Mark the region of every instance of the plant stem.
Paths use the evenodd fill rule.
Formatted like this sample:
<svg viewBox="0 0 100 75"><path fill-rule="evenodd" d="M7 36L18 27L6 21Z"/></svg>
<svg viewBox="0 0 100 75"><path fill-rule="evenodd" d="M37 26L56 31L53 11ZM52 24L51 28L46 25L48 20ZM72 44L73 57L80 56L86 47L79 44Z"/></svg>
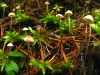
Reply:
<svg viewBox="0 0 100 75"><path fill-rule="evenodd" d="M1 23L1 39L3 35L3 27Z"/></svg>
<svg viewBox="0 0 100 75"><path fill-rule="evenodd" d="M48 5L46 5L46 9L48 12Z"/></svg>
<svg viewBox="0 0 100 75"><path fill-rule="evenodd" d="M27 36L27 31L25 29L25 33Z"/></svg>
<svg viewBox="0 0 100 75"><path fill-rule="evenodd" d="M1 39L3 35L3 27L1 23ZM5 8L3 8L3 19L5 16Z"/></svg>
<svg viewBox="0 0 100 75"><path fill-rule="evenodd" d="M30 43L28 41L28 51L30 51Z"/></svg>
<svg viewBox="0 0 100 75"><path fill-rule="evenodd" d="M10 30L11 32L12 24L12 16L11 19Z"/></svg>
<svg viewBox="0 0 100 75"><path fill-rule="evenodd" d="M3 19L5 16L5 8L3 8Z"/></svg>
<svg viewBox="0 0 100 75"><path fill-rule="evenodd" d="M61 19L60 21L60 37L62 33L61 27L62 29L61 23Z"/></svg>
<svg viewBox="0 0 100 75"><path fill-rule="evenodd" d="M70 34L70 16L68 16L68 20L69 26L69 36Z"/></svg>
<svg viewBox="0 0 100 75"><path fill-rule="evenodd" d="M86 53L87 54L89 43L90 45L91 33L91 26L89 26L89 37L87 46Z"/></svg>

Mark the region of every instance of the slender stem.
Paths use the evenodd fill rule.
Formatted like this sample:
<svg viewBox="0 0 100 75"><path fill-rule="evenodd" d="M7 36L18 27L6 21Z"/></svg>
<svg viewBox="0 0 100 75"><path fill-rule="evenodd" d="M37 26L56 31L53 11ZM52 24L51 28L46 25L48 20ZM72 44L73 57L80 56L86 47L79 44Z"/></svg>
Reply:
<svg viewBox="0 0 100 75"><path fill-rule="evenodd" d="M3 52L4 52L6 44L4 44L3 47Z"/></svg>
<svg viewBox="0 0 100 75"><path fill-rule="evenodd" d="M3 35L3 26L1 24L1 38ZM5 16L5 6L3 9L3 19Z"/></svg>
<svg viewBox="0 0 100 75"><path fill-rule="evenodd" d="M10 52L12 47L10 45L9 50Z"/></svg>
<svg viewBox="0 0 100 75"><path fill-rule="evenodd" d="M30 51L30 43L28 41L28 51Z"/></svg>
<svg viewBox="0 0 100 75"><path fill-rule="evenodd" d="M11 19L10 30L11 32L12 24L12 16Z"/></svg>
<svg viewBox="0 0 100 75"><path fill-rule="evenodd" d="M2 30L3 32L3 27L1 23L1 37L2 39L3 33Z"/></svg>
<svg viewBox="0 0 100 75"><path fill-rule="evenodd" d="M68 20L69 26L69 36L70 34L70 16L68 16Z"/></svg>
<svg viewBox="0 0 100 75"><path fill-rule="evenodd" d="M60 37L62 33L61 27L62 29L61 21L60 19Z"/></svg>
<svg viewBox="0 0 100 75"><path fill-rule="evenodd" d="M25 29L25 33L27 36L27 31Z"/></svg>
<svg viewBox="0 0 100 75"><path fill-rule="evenodd" d="M87 46L86 53L87 54L89 43L90 45L91 33L91 26L89 26L89 37Z"/></svg>
<svg viewBox="0 0 100 75"><path fill-rule="evenodd" d="M48 5L46 5L46 9L48 12Z"/></svg>
<svg viewBox="0 0 100 75"><path fill-rule="evenodd" d="M56 10L56 15L57 13L57 8Z"/></svg>
<svg viewBox="0 0 100 75"><path fill-rule="evenodd" d="M3 19L5 16L5 8L3 8Z"/></svg>

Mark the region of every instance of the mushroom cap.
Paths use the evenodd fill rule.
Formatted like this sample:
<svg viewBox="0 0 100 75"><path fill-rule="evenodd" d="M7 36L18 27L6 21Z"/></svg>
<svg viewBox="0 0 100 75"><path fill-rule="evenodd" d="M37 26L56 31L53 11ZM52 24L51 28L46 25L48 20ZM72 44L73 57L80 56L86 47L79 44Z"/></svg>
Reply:
<svg viewBox="0 0 100 75"><path fill-rule="evenodd" d="M13 12L15 12L15 8L13 8Z"/></svg>
<svg viewBox="0 0 100 75"><path fill-rule="evenodd" d="M9 17L15 17L15 14L11 12L11 13L8 14Z"/></svg>
<svg viewBox="0 0 100 75"><path fill-rule="evenodd" d="M25 27L24 26L23 31L27 31L28 29L29 28Z"/></svg>
<svg viewBox="0 0 100 75"><path fill-rule="evenodd" d="M100 10L99 9L95 9L94 13L95 12L96 13L100 13Z"/></svg>
<svg viewBox="0 0 100 75"><path fill-rule="evenodd" d="M2 7L6 8L8 6L6 4L2 4Z"/></svg>
<svg viewBox="0 0 100 75"><path fill-rule="evenodd" d="M66 11L65 14L67 16L69 16L73 15L73 12L70 10Z"/></svg>
<svg viewBox="0 0 100 75"><path fill-rule="evenodd" d="M16 9L19 10L20 10L20 6L17 6Z"/></svg>
<svg viewBox="0 0 100 75"><path fill-rule="evenodd" d="M34 42L34 40L32 36L29 35L25 37L24 40L26 42L30 43Z"/></svg>
<svg viewBox="0 0 100 75"><path fill-rule="evenodd" d="M12 43L8 43L7 46L12 47L14 45Z"/></svg>
<svg viewBox="0 0 100 75"><path fill-rule="evenodd" d="M90 3L90 1L85 1L85 2L88 6Z"/></svg>
<svg viewBox="0 0 100 75"><path fill-rule="evenodd" d="M57 14L56 17L60 19L64 18L65 17L61 14Z"/></svg>
<svg viewBox="0 0 100 75"><path fill-rule="evenodd" d="M49 5L51 4L47 1L46 0L45 5Z"/></svg>
<svg viewBox="0 0 100 75"><path fill-rule="evenodd" d="M89 23L92 23L94 20L92 16L93 15L87 15L82 19Z"/></svg>

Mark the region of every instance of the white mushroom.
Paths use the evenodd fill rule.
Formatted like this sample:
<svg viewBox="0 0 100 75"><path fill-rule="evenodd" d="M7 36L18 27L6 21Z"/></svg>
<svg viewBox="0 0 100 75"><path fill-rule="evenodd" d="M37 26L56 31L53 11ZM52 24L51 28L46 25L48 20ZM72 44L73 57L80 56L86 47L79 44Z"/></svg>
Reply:
<svg viewBox="0 0 100 75"><path fill-rule="evenodd" d="M7 46L12 47L14 45L12 43L8 43Z"/></svg>
<svg viewBox="0 0 100 75"><path fill-rule="evenodd" d="M100 13L100 10L99 9L95 9L94 12L96 13Z"/></svg>
<svg viewBox="0 0 100 75"><path fill-rule="evenodd" d="M2 6L3 8L3 19L5 16L5 8L7 8L7 5L6 4L2 4L1 8Z"/></svg>
<svg viewBox="0 0 100 75"><path fill-rule="evenodd" d="M6 4L2 4L2 7L5 8L8 6Z"/></svg>
<svg viewBox="0 0 100 75"><path fill-rule="evenodd" d="M28 35L24 38L25 43L26 41L28 45L28 52L30 49L30 43L34 42L34 40L32 36Z"/></svg>
<svg viewBox="0 0 100 75"><path fill-rule="evenodd" d="M88 15L84 17L83 20L87 22L89 24L93 23L94 21L93 17L91 16L93 15ZM89 26L89 30L90 28L89 33L89 37L87 49L88 51L88 47L90 42L91 33L92 31L91 30L91 26ZM86 26L86 32L87 30L87 24Z"/></svg>
<svg viewBox="0 0 100 75"><path fill-rule="evenodd" d="M10 29L11 31L12 22L12 18L15 17L15 13L11 13L13 12L9 13L8 15L11 19Z"/></svg>
<svg viewBox="0 0 100 75"><path fill-rule="evenodd" d="M6 4L2 4L2 6L1 6L3 9L3 19L5 16L5 8L7 8L7 5ZM2 31L3 27L1 24L1 38L3 35L3 31L2 33L3 29Z"/></svg>
<svg viewBox="0 0 100 75"><path fill-rule="evenodd" d="M12 43L8 43L7 45L10 49L10 51L13 46L13 44Z"/></svg>
<svg viewBox="0 0 100 75"><path fill-rule="evenodd" d="M24 41L30 43L34 42L34 40L32 36L28 35L24 38Z"/></svg>
<svg viewBox="0 0 100 75"><path fill-rule="evenodd" d="M72 11L70 10L69 10L65 12L65 16L69 16L73 15Z"/></svg>
<svg viewBox="0 0 100 75"><path fill-rule="evenodd" d="M48 10L48 5L49 5L51 4L47 1L45 2L46 8L47 12Z"/></svg>
<svg viewBox="0 0 100 75"><path fill-rule="evenodd" d="M69 36L70 34L70 16L74 14L71 12L73 11L69 10L65 12L65 16L67 16L69 24Z"/></svg>
<svg viewBox="0 0 100 75"><path fill-rule="evenodd" d="M13 8L13 12L15 12L15 8Z"/></svg>
<svg viewBox="0 0 100 75"><path fill-rule="evenodd" d="M65 17L61 14L57 14L56 17L60 19L60 36L62 34L62 30L61 19Z"/></svg>
<svg viewBox="0 0 100 75"><path fill-rule="evenodd" d="M17 6L16 9L19 10L20 10L20 6Z"/></svg>
<svg viewBox="0 0 100 75"><path fill-rule="evenodd" d="M93 15L88 15L84 17L83 16L83 20L87 22L89 24L93 23L94 21L93 17L91 16ZM90 27L90 36L91 34L91 25ZM86 26L86 34L87 32L87 24Z"/></svg>
<svg viewBox="0 0 100 75"><path fill-rule="evenodd" d="M64 18L65 17L61 14L57 14L56 17L60 19Z"/></svg>
<svg viewBox="0 0 100 75"><path fill-rule="evenodd" d="M25 28L24 26L23 31L25 31L26 36L27 34L27 30L29 30L26 26Z"/></svg>
<svg viewBox="0 0 100 75"><path fill-rule="evenodd" d="M24 26L23 31L27 31L28 29L29 28L25 27Z"/></svg>
<svg viewBox="0 0 100 75"><path fill-rule="evenodd" d="M47 1L46 0L45 5L49 5L51 4Z"/></svg>
<svg viewBox="0 0 100 75"><path fill-rule="evenodd" d="M83 20L90 24L91 23L95 22L94 21L93 17L91 16L93 15L88 15L84 17Z"/></svg>
<svg viewBox="0 0 100 75"><path fill-rule="evenodd" d="M7 15L10 17L15 17L15 13L12 13L12 12Z"/></svg>

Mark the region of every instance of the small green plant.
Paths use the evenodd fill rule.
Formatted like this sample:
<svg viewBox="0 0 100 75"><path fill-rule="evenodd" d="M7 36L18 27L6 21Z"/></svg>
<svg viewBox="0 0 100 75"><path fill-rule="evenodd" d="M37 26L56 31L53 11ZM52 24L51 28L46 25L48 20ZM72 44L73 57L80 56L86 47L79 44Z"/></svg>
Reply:
<svg viewBox="0 0 100 75"><path fill-rule="evenodd" d="M100 35L100 14L98 14L94 19L94 23L89 25L93 28L91 29L94 29L97 33L98 34Z"/></svg>
<svg viewBox="0 0 100 75"><path fill-rule="evenodd" d="M8 58L7 54L6 56L1 48L0 51L0 62L1 66L1 70L2 72L6 64Z"/></svg>
<svg viewBox="0 0 100 75"><path fill-rule="evenodd" d="M25 57L25 55L23 53L19 52L11 51L7 54L4 53L2 49L0 49L0 58L1 70L2 72L5 68L6 73L9 75L15 75L15 73L18 73L19 69L18 65L16 64L17 63L13 61L9 58L12 57Z"/></svg>
<svg viewBox="0 0 100 75"><path fill-rule="evenodd" d="M74 67L71 60L66 61L68 62L62 62L63 66L62 64L62 67L54 67L53 65L53 72L52 70L53 75L55 73L60 73L64 71L65 70L67 70Z"/></svg>
<svg viewBox="0 0 100 75"><path fill-rule="evenodd" d="M6 44L11 41L16 42L14 41L18 41L21 40L19 41L23 40L26 35L19 35L19 33L14 31L13 32L11 31L5 31L5 34L7 34L3 37L5 40L4 44ZM16 36L17 36L17 37L16 38Z"/></svg>
<svg viewBox="0 0 100 75"><path fill-rule="evenodd" d="M3 19L5 16L5 11L7 7L7 5L6 4L2 4L3 12Z"/></svg>
<svg viewBox="0 0 100 75"><path fill-rule="evenodd" d="M51 11L46 13L48 14L45 14L45 17L44 15L40 21L44 23L44 24L51 23L58 24L59 22L59 20L56 16L52 15L54 11L53 10Z"/></svg>
<svg viewBox="0 0 100 75"><path fill-rule="evenodd" d="M15 19L16 23L22 22L27 20L30 19L30 16L28 16L22 13L23 10L18 10L16 13Z"/></svg>
<svg viewBox="0 0 100 75"><path fill-rule="evenodd" d="M77 21L73 19L70 19L70 27L69 27L69 21L68 20L65 20L63 23L64 24L64 27L63 26L65 32L68 32L70 30L70 33L72 32L73 27L75 23ZM70 28L70 29L69 29Z"/></svg>
<svg viewBox="0 0 100 75"><path fill-rule="evenodd" d="M38 62L35 60L30 60L30 65L36 66L36 67L41 69L43 74L44 75L45 75L46 69L47 68L51 70L53 70L52 66L47 62L49 61L42 61Z"/></svg>
<svg viewBox="0 0 100 75"><path fill-rule="evenodd" d="M56 10L56 14L62 9L60 8L64 8L62 6L58 6L57 3L53 9Z"/></svg>

